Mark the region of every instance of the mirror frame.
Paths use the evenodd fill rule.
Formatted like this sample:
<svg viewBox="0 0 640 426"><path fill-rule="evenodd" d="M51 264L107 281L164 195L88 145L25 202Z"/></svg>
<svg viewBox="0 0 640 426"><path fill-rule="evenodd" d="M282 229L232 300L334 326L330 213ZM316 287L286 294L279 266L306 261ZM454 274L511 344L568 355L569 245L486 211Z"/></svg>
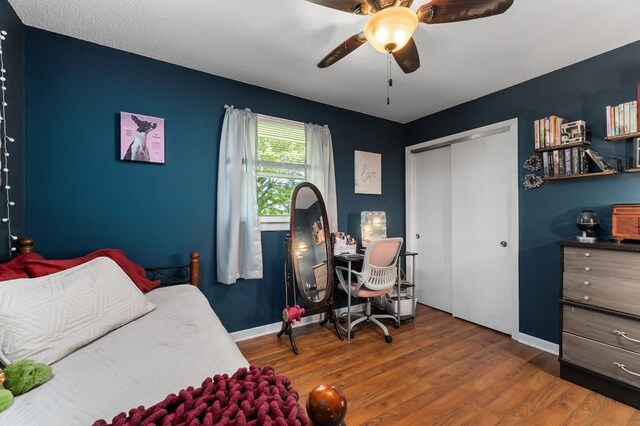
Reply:
<svg viewBox="0 0 640 426"><path fill-rule="evenodd" d="M332 303L333 287L333 258L330 229L329 228L329 223L324 200L320 192L316 186L309 182L302 182L295 187L291 198L290 220L291 258L293 263L295 280L298 293L307 307L314 308ZM297 257L294 254L294 247L297 247L297 243L295 213L295 203L299 191L304 188L310 188L315 194L320 206L322 218L324 224L325 248L327 256L327 282L326 291L323 299L315 302L308 298L303 286Z"/></svg>

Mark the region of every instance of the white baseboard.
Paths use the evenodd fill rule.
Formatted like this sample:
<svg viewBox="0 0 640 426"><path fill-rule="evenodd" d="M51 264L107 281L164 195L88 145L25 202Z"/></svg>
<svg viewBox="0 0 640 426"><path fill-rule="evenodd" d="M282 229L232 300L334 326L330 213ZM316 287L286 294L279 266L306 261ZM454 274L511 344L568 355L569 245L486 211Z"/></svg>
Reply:
<svg viewBox="0 0 640 426"><path fill-rule="evenodd" d="M519 333L517 341L521 343L525 344L555 355L559 355L559 345L531 336L527 335L523 333Z"/></svg>
<svg viewBox="0 0 640 426"><path fill-rule="evenodd" d="M253 328L230 333L232 339L236 342L247 340L258 337L271 334L275 334L281 330L282 322L278 322ZM518 333L516 340L521 343L525 344L555 355L559 355L559 345L522 333ZM294 325L295 328L311 324L318 323L322 320L323 315L318 314L311 316L302 318L302 320ZM357 312L364 310L364 304L353 305L351 309ZM336 315L340 315L348 310L345 308L336 309Z"/></svg>
<svg viewBox="0 0 640 426"><path fill-rule="evenodd" d="M270 334L274 334L279 332L283 322L278 322L253 328L230 333L231 336L234 342L242 341ZM321 322L323 315L321 314L311 316L302 318L302 320L294 324L293 328ZM356 312L363 311L364 309L364 304L360 304L352 306L352 310ZM347 307L335 310L337 316L347 311Z"/></svg>

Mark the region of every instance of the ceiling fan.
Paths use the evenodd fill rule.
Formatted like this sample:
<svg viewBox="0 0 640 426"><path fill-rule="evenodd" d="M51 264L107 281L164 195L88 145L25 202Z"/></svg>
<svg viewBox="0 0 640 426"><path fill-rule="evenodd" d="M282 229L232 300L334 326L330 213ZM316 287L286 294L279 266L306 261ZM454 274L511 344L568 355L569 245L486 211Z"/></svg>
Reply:
<svg viewBox="0 0 640 426"><path fill-rule="evenodd" d="M514 0L433 0L421 6L415 11L410 8L414 0L307 0L307 1L334 9L358 15L371 15L365 26L363 31L353 35L334 49L318 63L318 67L325 68L335 63L368 41L378 51L391 54L404 72L409 73L413 72L419 68L420 62L418 51L412 36L418 23L433 24L454 22L477 19L500 14L506 11L512 4Z"/></svg>

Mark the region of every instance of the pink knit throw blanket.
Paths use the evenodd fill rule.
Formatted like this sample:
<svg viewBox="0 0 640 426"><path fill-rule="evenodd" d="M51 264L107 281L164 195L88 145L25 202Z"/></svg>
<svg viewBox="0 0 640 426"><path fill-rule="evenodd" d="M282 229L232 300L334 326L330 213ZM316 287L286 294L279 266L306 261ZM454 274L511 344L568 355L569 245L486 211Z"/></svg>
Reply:
<svg viewBox="0 0 640 426"><path fill-rule="evenodd" d="M113 425L117 426L176 425L193 426L208 425L262 425L295 426L309 425L310 422L304 410L298 403L298 393L290 386L291 382L286 376L276 375L272 366L268 365L263 368L253 365L248 368L240 368L230 378L227 374L206 378L198 388L188 387L177 394L170 394L162 401L148 408L141 406L116 415L109 424L105 419L94 422L93 426Z"/></svg>

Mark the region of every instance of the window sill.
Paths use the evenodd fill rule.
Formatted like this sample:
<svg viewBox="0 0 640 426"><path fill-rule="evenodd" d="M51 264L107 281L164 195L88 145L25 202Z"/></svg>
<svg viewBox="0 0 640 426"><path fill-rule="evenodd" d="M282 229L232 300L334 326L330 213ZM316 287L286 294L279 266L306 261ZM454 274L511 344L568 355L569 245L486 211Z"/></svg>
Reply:
<svg viewBox="0 0 640 426"><path fill-rule="evenodd" d="M282 218L264 217L260 217L261 230L262 232L273 231L287 231L290 229L289 218L287 217Z"/></svg>

